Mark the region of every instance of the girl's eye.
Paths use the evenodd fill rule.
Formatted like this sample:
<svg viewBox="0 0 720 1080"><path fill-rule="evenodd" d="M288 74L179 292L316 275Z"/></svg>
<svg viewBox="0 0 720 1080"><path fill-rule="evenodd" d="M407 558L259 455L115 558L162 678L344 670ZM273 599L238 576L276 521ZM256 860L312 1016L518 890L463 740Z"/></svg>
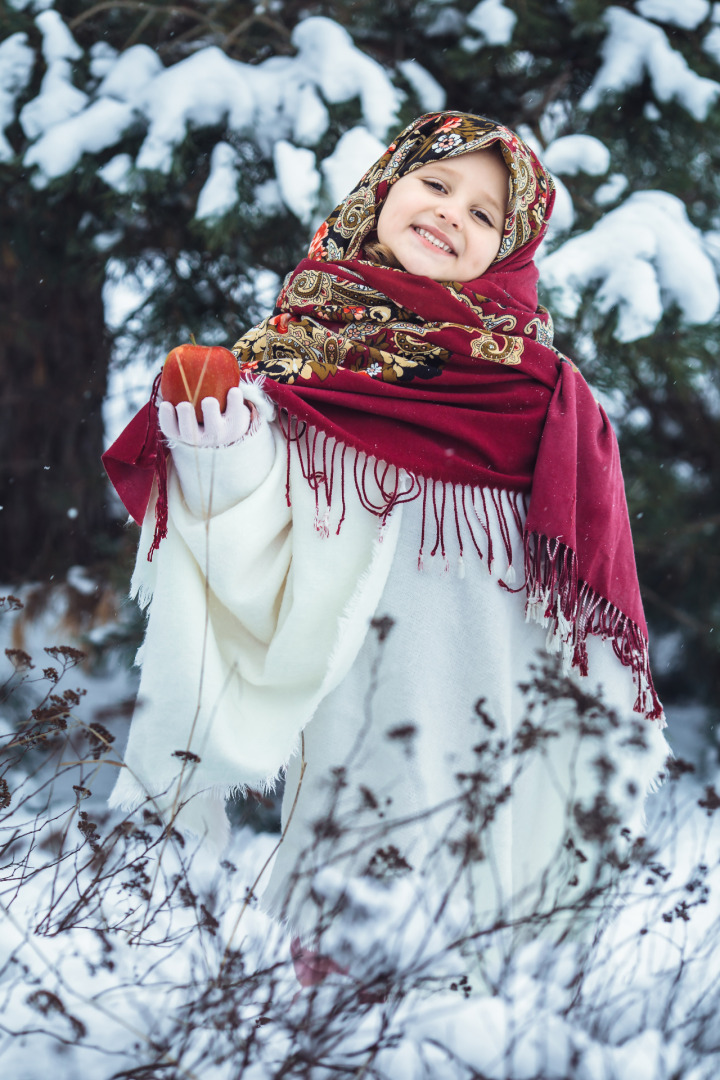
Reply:
<svg viewBox="0 0 720 1080"><path fill-rule="evenodd" d="M488 215L482 210L477 209L472 212L476 219L488 225L492 226L492 222Z"/></svg>
<svg viewBox="0 0 720 1080"><path fill-rule="evenodd" d="M434 190L444 193L446 191L445 187L441 182L434 180L427 179L422 181L428 186Z"/></svg>

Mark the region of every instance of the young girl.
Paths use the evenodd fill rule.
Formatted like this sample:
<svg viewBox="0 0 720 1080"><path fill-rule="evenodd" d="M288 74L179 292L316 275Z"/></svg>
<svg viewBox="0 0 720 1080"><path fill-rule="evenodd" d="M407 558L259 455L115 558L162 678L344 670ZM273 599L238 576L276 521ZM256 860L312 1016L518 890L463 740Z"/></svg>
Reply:
<svg viewBox="0 0 720 1080"><path fill-rule="evenodd" d="M155 405L151 402L108 456L124 460L118 484L134 517L142 518L155 472L161 479L144 519L132 590L149 609L139 701L112 805L132 810L150 798L168 818L222 846L227 836L224 797L247 786L268 788L286 771L282 840L263 901L310 941L323 905L312 875L328 864L349 875L424 872L465 887L477 917L521 918L571 899L591 844L641 825L643 800L667 756L661 709L654 691L616 442L608 421L574 364L553 348L552 318L537 302L535 256L555 198L552 181L528 146L511 131L483 117L450 112L423 116L404 130L317 232L307 257L287 279L272 316L236 344L243 379L222 416L216 399L205 399L201 426L190 403L159 405L159 421L169 453L165 494L163 448L154 442ZM560 653L572 689L545 692L532 708L528 688L547 651ZM611 715L604 729L585 694L601 693Z"/></svg>

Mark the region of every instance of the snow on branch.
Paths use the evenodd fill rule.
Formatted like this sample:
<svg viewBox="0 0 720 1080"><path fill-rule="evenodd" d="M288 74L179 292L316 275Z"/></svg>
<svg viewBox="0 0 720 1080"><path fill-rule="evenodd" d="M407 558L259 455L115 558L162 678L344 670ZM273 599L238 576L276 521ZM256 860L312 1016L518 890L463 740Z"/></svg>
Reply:
<svg viewBox="0 0 720 1080"><path fill-rule="evenodd" d="M709 321L716 313L720 304L720 293L713 265L703 247L702 234L689 220L682 201L663 191L634 192L621 206L607 214L588 232L571 239L543 260L540 270L543 285L555 291L554 302L558 311L569 317L577 315L585 289L598 285L594 307L603 315L617 307L618 320L614 335L618 341L629 342L650 335L660 320L665 306L676 303L688 324L701 324Z"/></svg>
<svg viewBox="0 0 720 1080"><path fill-rule="evenodd" d="M682 4L674 0L637 0L635 5L636 9L642 17L651 19L688 29L694 29L709 16L711 6L708 0L683 0Z"/></svg>
<svg viewBox="0 0 720 1080"><path fill-rule="evenodd" d="M356 47L349 33L331 19L320 17L305 18L293 31L294 57L272 57L255 66L234 60L215 46L205 47L167 68L148 45L135 45L116 57L109 52L93 59L93 70L101 82L88 93L73 84L72 62L84 55L57 11L45 11L35 20L43 36L42 52L47 68L38 96L26 104L19 115L25 136L34 143L25 151L24 165L37 167L32 182L39 188L75 169L84 153L96 154L115 146L137 123L146 126L146 135L133 165L139 169L170 173L175 149L183 142L189 129L225 125L231 135L254 134L262 153L282 164L288 161L287 147L315 146L327 130L330 120L326 104L360 99L365 143L375 148L397 122L401 96L380 64ZM35 59L24 35L14 35L0 46L0 123L2 130L13 122L16 99L30 79ZM236 166L223 151L215 157L197 211L199 219L216 216L236 203ZM305 222L310 221L322 180L312 155L304 160L302 194L278 174L280 188L286 205ZM413 86L422 78L425 96L431 92L430 75L418 66L405 74ZM120 178L116 169L99 173L109 184L124 186L128 170L124 157ZM0 140L0 161L13 158L12 146ZM332 161L326 170L332 187L337 169ZM275 153L277 143L287 148Z"/></svg>
<svg viewBox="0 0 720 1080"><path fill-rule="evenodd" d="M0 44L0 161L10 161L14 155L13 149L4 134L5 130L14 121L16 100L30 81L35 61L35 54L28 44L26 34L18 32L10 36Z"/></svg>
<svg viewBox="0 0 720 1080"><path fill-rule="evenodd" d="M544 163L551 172L566 175L576 175L580 173L597 176L607 173L610 165L610 152L603 142L592 136L581 134L573 134L560 137L549 144L542 154Z"/></svg>
<svg viewBox="0 0 720 1080"><path fill-rule="evenodd" d="M664 103L675 100L698 121L704 121L720 94L720 84L713 80L701 77L689 67L681 53L671 47L664 30L621 8L612 6L605 12L604 17L609 33L601 48L603 63L593 82L580 101L580 108L593 112L603 101L606 94L619 94L640 83L647 73L657 100Z"/></svg>
<svg viewBox="0 0 720 1080"><path fill-rule="evenodd" d="M209 176L202 189L197 201L196 218L201 220L214 218L222 216L235 206L238 200L237 179L237 167L239 159L236 149L226 142L222 141L215 145L211 157Z"/></svg>
<svg viewBox="0 0 720 1080"><path fill-rule="evenodd" d="M487 43L491 45L505 45L510 42L517 19L517 15L503 5L502 0L483 0L467 15L467 25L472 29L480 33Z"/></svg>

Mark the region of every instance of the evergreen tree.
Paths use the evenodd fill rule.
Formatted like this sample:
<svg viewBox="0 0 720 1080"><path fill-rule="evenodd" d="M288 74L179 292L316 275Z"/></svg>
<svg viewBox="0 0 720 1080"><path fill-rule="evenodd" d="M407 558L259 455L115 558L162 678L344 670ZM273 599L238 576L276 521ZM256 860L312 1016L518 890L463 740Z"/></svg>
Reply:
<svg viewBox="0 0 720 1080"><path fill-rule="evenodd" d="M591 0L437 0L300 4L295 2L84 3L62 0L38 16L45 3L15 1L0 17L0 76L6 89L8 149L0 166L2 233L1 287L10 327L2 337L2 509L6 577L61 573L70 563L96 560L117 537L99 467L102 405L110 362L146 354L156 369L168 347L192 333L209 342L229 342L263 312L262 269L280 278L301 255L315 220L333 202L333 172L326 164L342 134L367 129L368 148L418 113L442 107L487 113L532 137L561 181L555 232L540 272L557 319L557 345L576 359L611 411L621 442L643 592L655 636L665 640L656 675L667 700L702 699L716 709L720 686L716 624L720 573L717 550L720 422L715 274L707 269L719 251L720 29L706 0L678 5L649 0L608 5ZM167 70L201 56L221 86L240 69L222 69L222 53L268 80L247 106L246 124L219 108L180 115L181 130L166 142L167 162L148 166L148 137L174 109L138 92L114 135L107 128L64 170L43 172L42 135L22 110L36 99L54 63L63 104L69 84L89 95L77 117L101 99L104 73L139 44ZM113 338L103 319L102 290L107 268L144 279L143 304ZM612 222L621 239L627 221L627 245L613 248L614 267L629 267L625 284L610 278L607 264L578 276L570 245ZM319 44L314 60L298 35L308 17L325 16L348 32L357 46L335 70ZM205 217L196 213L220 143L236 194L224 211ZM664 231L677 227L689 261L685 284L658 248ZM55 54L61 21L77 47L54 60L48 30L55 15ZM24 45L33 58L25 74L18 59L11 78L5 49ZM678 197L682 204L644 201L652 190ZM560 139L588 135L582 153ZM640 284L657 293L655 317ZM610 234L593 233L598 252ZM279 144L293 163L283 168Z"/></svg>

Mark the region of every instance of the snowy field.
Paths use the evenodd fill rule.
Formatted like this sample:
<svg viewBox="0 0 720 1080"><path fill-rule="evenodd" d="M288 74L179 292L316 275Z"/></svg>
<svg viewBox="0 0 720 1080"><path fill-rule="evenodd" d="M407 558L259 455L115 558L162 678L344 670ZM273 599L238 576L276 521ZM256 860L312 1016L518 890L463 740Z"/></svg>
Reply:
<svg viewBox="0 0 720 1080"><path fill-rule="evenodd" d="M709 781L677 765L664 787L650 799L647 842L604 895L590 932L552 941L542 929L510 948L507 927L487 925L462 944L467 918L460 895L435 893L431 877L344 882L329 866L318 873L313 886L331 914L323 944L350 972L333 974L321 986L300 989L290 960L289 937L256 903L279 835L238 829L220 860L201 845L163 832L151 811L132 823L104 809L118 751L106 740L127 730L121 704L135 691L124 662L109 663L102 676L88 677L72 653L43 654L42 645L64 614L59 600L23 631L25 647L37 662L30 670L21 654L12 654L17 670L2 692L11 703L25 695L14 730L6 719L1 733L10 767L3 774L0 970L0 1070L12 1080L182 1077L218 1080L351 1076L412 1080L428 1077L486 1077L495 1080L712 1080L720 1067L720 799ZM2 622L4 639L21 612L6 611ZM46 664L63 677L39 674ZM74 585L90 587L77 571ZM97 641L110 629L96 627Z"/></svg>

